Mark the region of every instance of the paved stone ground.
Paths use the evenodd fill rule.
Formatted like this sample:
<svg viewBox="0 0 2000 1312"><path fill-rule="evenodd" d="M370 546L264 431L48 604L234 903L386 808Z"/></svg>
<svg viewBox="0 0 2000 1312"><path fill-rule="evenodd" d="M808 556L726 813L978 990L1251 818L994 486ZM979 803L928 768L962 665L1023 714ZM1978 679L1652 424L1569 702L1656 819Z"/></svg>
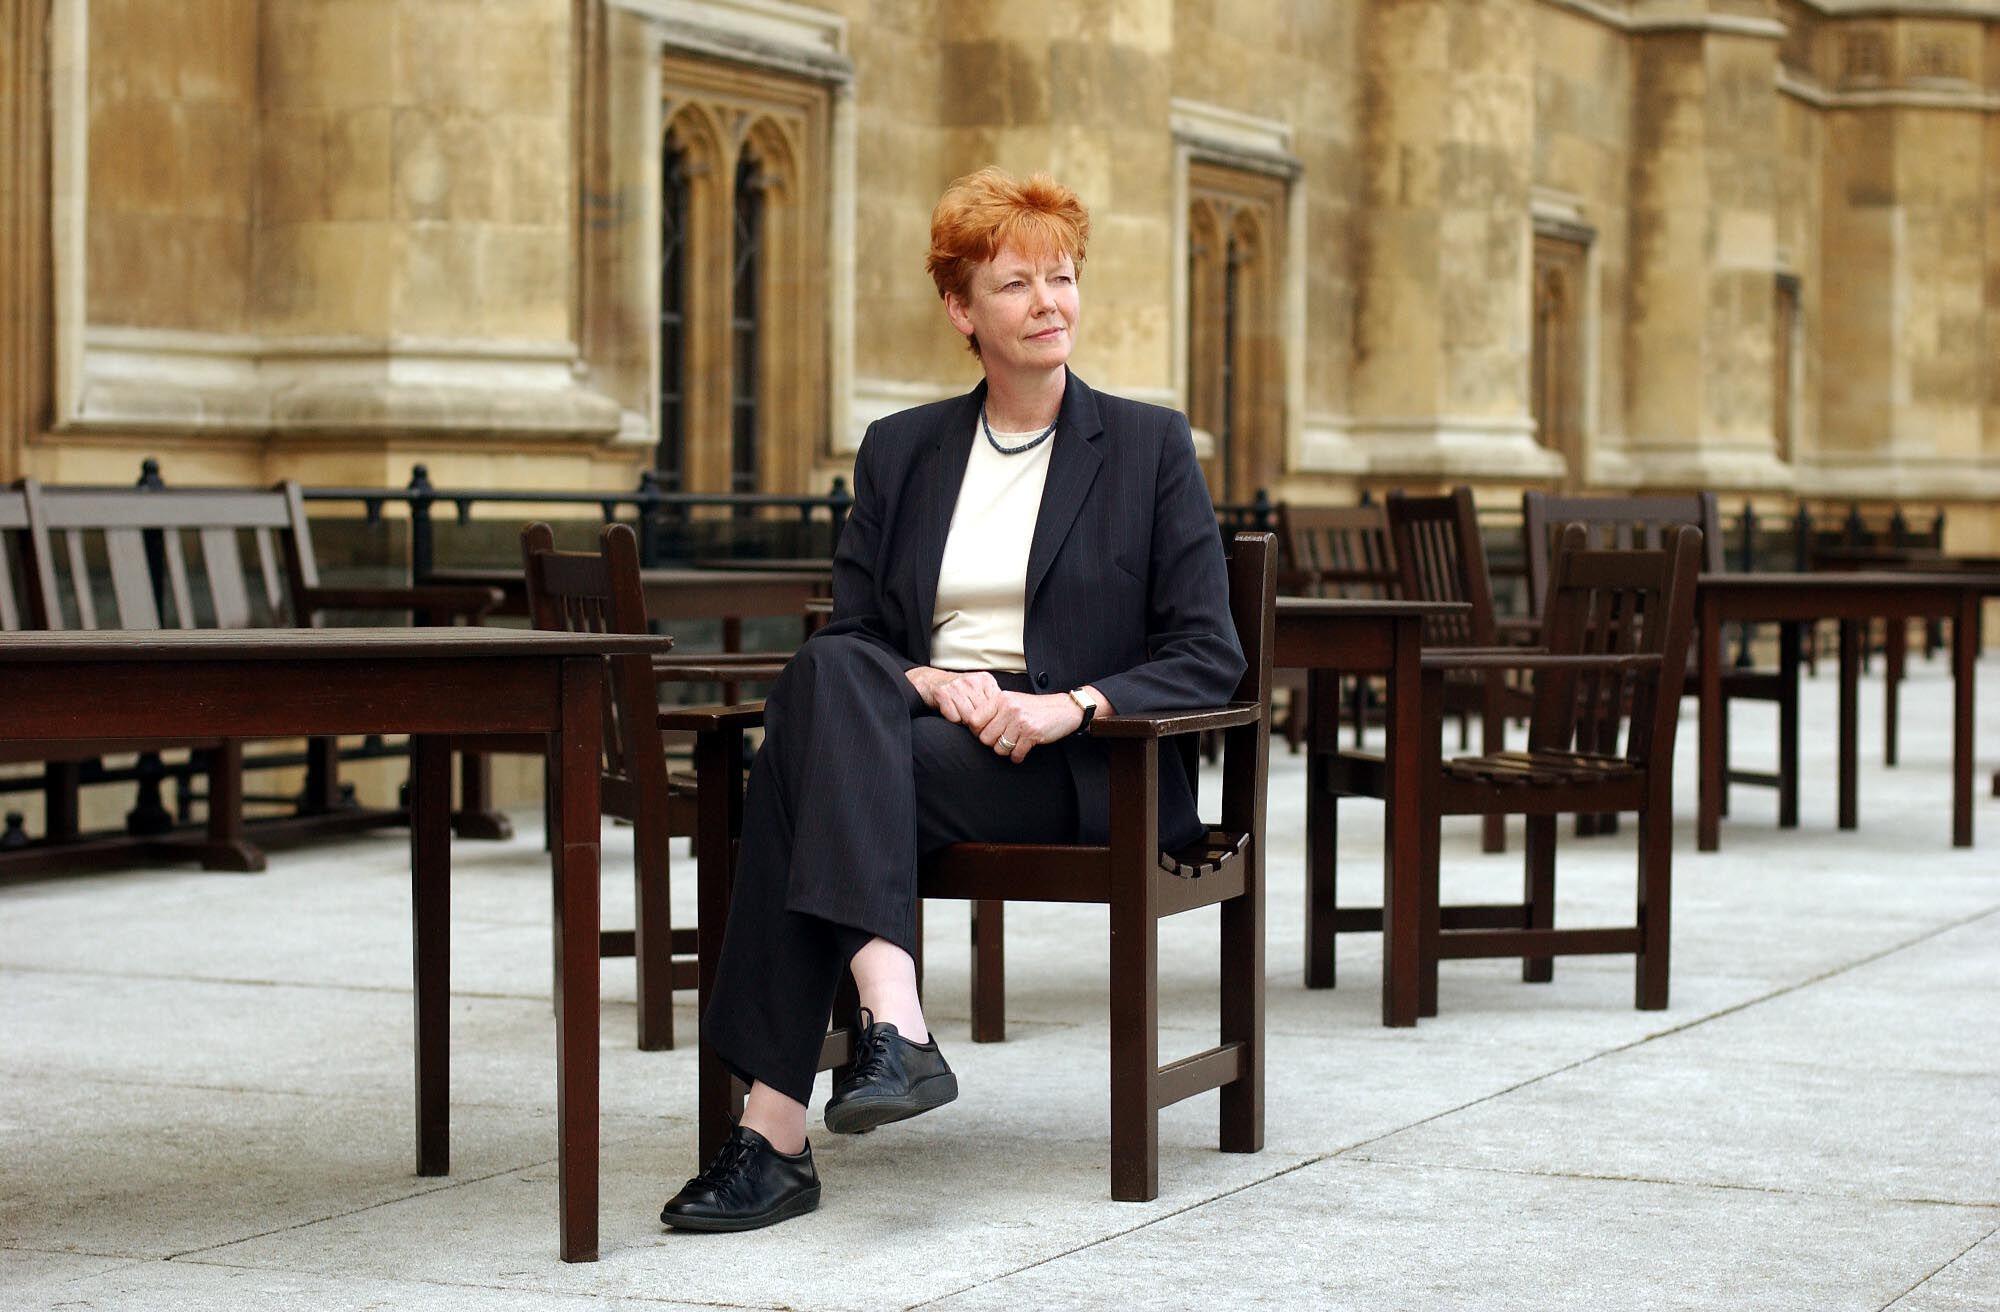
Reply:
<svg viewBox="0 0 2000 1312"><path fill-rule="evenodd" d="M1268 1145L1260 1155L1217 1154L1212 1094L1168 1111L1157 1203L1107 1199L1103 913L1027 907L1010 913L1011 1040L977 1048L965 1040L964 912L931 916L932 1012L965 1094L951 1109L859 1140L817 1137L826 1198L814 1216L749 1236L663 1234L657 1206L692 1169L693 1054L633 1050L630 966L605 968L603 1261L573 1268L556 1261L546 872L534 839L455 849L453 1176L413 1177L406 850L393 834L280 856L262 878L148 870L0 889L0 1308L581 1308L620 1305L803 1307L1799 1308L1939 1312L2000 1307L2000 804L1980 790L1977 849L1948 846L1948 680L1920 664L1906 693L1904 766L1880 766L1877 688L1866 688L1861 831L1832 828L1832 679L1809 683L1802 828L1779 834L1769 792L1740 790L1720 856L1693 853L1692 715L1683 726L1672 1009L1634 1012L1629 958L1569 959L1550 986L1524 986L1508 963L1446 963L1439 1016L1412 1032L1380 1029L1375 942L1345 939L1337 991L1300 988L1302 763L1278 752L1272 787ZM1163 1056L1213 1041L1214 915L1195 913L1166 930ZM1630 827L1622 837L1563 841L1559 923L1608 923L1633 901ZM1499 897L1518 886L1518 855L1478 855L1471 821L1457 821L1444 840L1448 897ZM1341 837L1356 902L1379 892L1379 809L1353 802ZM606 915L629 915L629 834L607 832ZM2000 739L2000 660L1986 662L1981 740L1990 772ZM1736 711L1739 751L1769 744L1771 708Z"/></svg>

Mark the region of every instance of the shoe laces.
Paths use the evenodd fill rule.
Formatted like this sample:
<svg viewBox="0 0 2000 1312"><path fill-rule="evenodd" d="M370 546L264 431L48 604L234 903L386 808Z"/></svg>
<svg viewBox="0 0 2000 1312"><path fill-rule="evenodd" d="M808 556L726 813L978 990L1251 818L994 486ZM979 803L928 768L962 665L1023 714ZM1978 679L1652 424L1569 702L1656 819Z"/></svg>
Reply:
<svg viewBox="0 0 2000 1312"><path fill-rule="evenodd" d="M859 1031L854 1040L849 1079L870 1080L886 1073L891 1036L886 1029L877 1029L873 1011L862 1007L859 1011Z"/></svg>
<svg viewBox="0 0 2000 1312"><path fill-rule="evenodd" d="M711 1189L720 1189L737 1176L757 1151L754 1143L745 1136L732 1134L726 1141L713 1160L695 1179L695 1183Z"/></svg>

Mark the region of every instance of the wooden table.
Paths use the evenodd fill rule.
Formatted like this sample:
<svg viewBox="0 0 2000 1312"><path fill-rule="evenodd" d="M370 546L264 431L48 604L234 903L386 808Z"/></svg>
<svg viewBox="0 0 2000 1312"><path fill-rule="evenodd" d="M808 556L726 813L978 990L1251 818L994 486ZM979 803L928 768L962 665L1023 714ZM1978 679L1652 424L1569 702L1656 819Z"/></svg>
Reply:
<svg viewBox="0 0 2000 1312"><path fill-rule="evenodd" d="M807 601L825 592L831 578L827 570L706 569L677 567L644 569L640 572L648 616L672 624L691 618L719 618L732 619L804 615ZM527 614L525 577L519 569L470 568L435 571L422 580L427 584L481 585L501 588L504 600L493 614L523 616Z"/></svg>
<svg viewBox="0 0 2000 1312"><path fill-rule="evenodd" d="M1776 622L1785 625L1781 649L1781 677L1796 681L1799 663L1797 625L1827 619L1840 622L1838 825L1845 830L1857 825L1857 697L1864 627L1869 620L1943 619L1951 621L1954 694L1952 842L1956 846L1972 845L1973 716L1979 606L1982 596L2000 585L2000 578L1975 572L1919 573L1899 570L1702 575L1697 597L1700 686L1698 846L1701 851L1717 851L1723 796L1724 704L1721 697L1722 629L1729 622ZM1781 800L1780 824L1796 824L1795 800Z"/></svg>
<svg viewBox="0 0 2000 1312"><path fill-rule="evenodd" d="M0 677L9 691L0 739L88 740L411 733L411 826L417 1173L431 1177L448 1173L449 867L449 735L499 732L548 734L560 786L551 842L557 922L555 977L560 1255L565 1262L596 1259L599 1155L599 785L604 654L666 651L668 640L650 637L466 628L0 633Z"/></svg>
<svg viewBox="0 0 2000 1312"><path fill-rule="evenodd" d="M1278 600L1274 666L1309 670L1313 725L1308 739L1306 987L1323 989L1334 985L1334 945L1337 931L1380 928L1384 936L1382 1002L1384 1025L1409 1026L1417 1022L1419 1002L1418 880L1425 826L1421 769L1426 756L1419 661L1424 618L1470 609L1464 604L1282 597ZM1384 807L1383 908L1340 911L1335 906L1335 801L1325 789L1319 754L1338 750L1338 683L1342 674L1384 675L1387 679L1387 763L1390 785Z"/></svg>

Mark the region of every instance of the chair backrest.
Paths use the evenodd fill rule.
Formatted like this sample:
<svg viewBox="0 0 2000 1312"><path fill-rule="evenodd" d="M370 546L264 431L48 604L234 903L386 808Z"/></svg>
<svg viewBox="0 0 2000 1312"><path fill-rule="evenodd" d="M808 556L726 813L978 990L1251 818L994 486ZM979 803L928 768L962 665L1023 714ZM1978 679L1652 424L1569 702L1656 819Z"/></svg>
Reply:
<svg viewBox="0 0 2000 1312"><path fill-rule="evenodd" d="M1704 541L1703 571L1717 574L1725 569L1725 549L1720 527L1716 494L1706 491L1684 496L1557 496L1533 490L1523 493L1523 536L1527 557L1531 607L1539 614L1547 593L1554 538L1567 524L1582 524L1590 545L1614 548L1662 548L1673 528L1685 525L1700 529Z"/></svg>
<svg viewBox="0 0 2000 1312"><path fill-rule="evenodd" d="M0 631L17 631L37 624L30 607L29 581L25 569L28 559L26 536L27 524L25 496L17 489L0 490Z"/></svg>
<svg viewBox="0 0 2000 1312"><path fill-rule="evenodd" d="M1269 532L1238 532L1230 542L1228 553L1228 572L1232 618L1246 659L1246 669L1236 694L1236 700L1269 703L1271 693L1276 604L1277 543Z"/></svg>
<svg viewBox="0 0 2000 1312"><path fill-rule="evenodd" d="M1530 730L1530 750L1574 750L1624 758L1658 768L1670 760L1693 625L1694 598L1701 567L1702 533L1686 524L1669 527L1653 548L1611 548L1591 546L1583 524L1569 524L1560 529L1541 626L1544 647L1558 655L1654 655L1661 658L1657 668L1623 671L1539 671ZM1622 720L1626 731L1623 751L1618 750Z"/></svg>
<svg viewBox="0 0 2000 1312"><path fill-rule="evenodd" d="M1225 752L1221 817L1223 829L1256 835L1260 862L1268 794L1268 762L1275 633L1278 549L1275 537L1267 532L1238 532L1228 542L1228 570L1231 615L1247 663L1234 700L1258 702L1266 711L1249 731L1255 742L1239 744L1253 749ZM1195 779L1194 736L1180 739L1189 778Z"/></svg>
<svg viewBox="0 0 2000 1312"><path fill-rule="evenodd" d="M49 629L264 628L288 622L279 561L279 538L290 528L290 512L282 492L257 489L167 489L47 487L26 479L19 486L25 504L29 546L28 584L34 621ZM108 581L108 593L98 590L99 576Z"/></svg>
<svg viewBox="0 0 2000 1312"><path fill-rule="evenodd" d="M537 521L524 527L521 538L530 616L534 628L555 631L628 634L649 633L641 581L637 539L631 527L620 522L603 527L599 553L557 551L550 525ZM638 804L664 805L667 794L664 748L650 655L607 656L607 696L605 700L603 810L630 817Z"/></svg>
<svg viewBox="0 0 2000 1312"><path fill-rule="evenodd" d="M1430 647L1492 646L1496 640L1491 584L1470 488L1462 486L1443 496L1410 496L1394 490L1387 496L1386 515L1400 582L1401 595L1409 600L1467 603L1468 611L1424 620L1423 643Z"/></svg>
<svg viewBox="0 0 2000 1312"><path fill-rule="evenodd" d="M1392 596L1400 583L1385 515L1380 503L1351 506L1305 506L1286 502L1279 505L1281 563L1285 569L1313 577L1315 596L1378 599Z"/></svg>

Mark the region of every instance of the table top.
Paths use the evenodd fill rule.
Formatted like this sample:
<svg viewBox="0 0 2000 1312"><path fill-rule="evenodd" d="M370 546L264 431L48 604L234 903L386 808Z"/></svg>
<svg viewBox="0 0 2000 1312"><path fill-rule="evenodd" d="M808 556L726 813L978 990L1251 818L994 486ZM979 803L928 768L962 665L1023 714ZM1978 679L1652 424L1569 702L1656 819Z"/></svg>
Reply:
<svg viewBox="0 0 2000 1312"><path fill-rule="evenodd" d="M0 665L56 662L450 659L493 657L553 657L668 652L673 640L663 636L555 632L475 627L359 628L138 631L121 630L0 633Z"/></svg>
<svg viewBox="0 0 2000 1312"><path fill-rule="evenodd" d="M1747 592L1780 590L1791 592L1814 591L1849 591L1860 588L1910 589L1914 588L1958 590L1990 583L2000 585L2000 574L1990 575L1972 571L1940 572L1898 570L1874 570L1794 572L1705 573L1699 577L1699 587L1704 590Z"/></svg>

